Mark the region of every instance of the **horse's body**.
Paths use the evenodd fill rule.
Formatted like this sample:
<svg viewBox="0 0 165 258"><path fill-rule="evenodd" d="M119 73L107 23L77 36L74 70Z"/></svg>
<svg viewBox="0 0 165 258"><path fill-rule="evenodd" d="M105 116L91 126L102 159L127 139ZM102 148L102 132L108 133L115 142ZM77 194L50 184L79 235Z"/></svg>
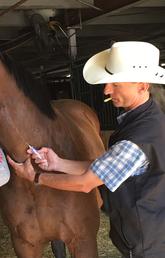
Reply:
<svg viewBox="0 0 165 258"><path fill-rule="evenodd" d="M14 159L19 162L24 161L27 157L26 151L28 143L36 147L47 146L51 147L62 157L71 159L84 160L94 159L104 151L103 145L99 135L99 124L96 116L92 110L84 104L78 101L68 100L55 101L51 107L47 101L41 88L32 85L28 85L27 76L18 78L18 71L12 68L12 64L6 59L2 59L0 65L0 144L5 151ZM73 256L77 258L94 258L98 257L97 251L96 236L99 225L99 213L96 198L96 191L94 190L87 194L57 190L33 184L17 176L13 171L9 183L0 188L0 202L2 215L10 230L13 243L16 254L19 258L38 258L42 257L44 245L50 241L56 239L62 239L68 247ZM28 96L28 91L22 84L25 80L31 92L35 91L39 95L35 98ZM21 76L22 71L19 71Z"/></svg>

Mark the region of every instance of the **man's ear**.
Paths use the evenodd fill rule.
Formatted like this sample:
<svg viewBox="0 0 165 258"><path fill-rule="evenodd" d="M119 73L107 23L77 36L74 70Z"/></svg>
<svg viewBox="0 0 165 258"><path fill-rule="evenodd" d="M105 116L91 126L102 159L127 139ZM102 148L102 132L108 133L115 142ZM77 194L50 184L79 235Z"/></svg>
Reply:
<svg viewBox="0 0 165 258"><path fill-rule="evenodd" d="M143 93L144 92L148 91L150 87L150 85L151 84L147 83L140 82L139 85L139 92Z"/></svg>

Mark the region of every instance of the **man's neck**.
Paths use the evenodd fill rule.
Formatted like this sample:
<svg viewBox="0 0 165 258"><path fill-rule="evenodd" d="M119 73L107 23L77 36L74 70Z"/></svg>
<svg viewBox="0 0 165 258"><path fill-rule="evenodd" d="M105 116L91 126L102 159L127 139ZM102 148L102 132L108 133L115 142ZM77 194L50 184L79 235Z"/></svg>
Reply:
<svg viewBox="0 0 165 258"><path fill-rule="evenodd" d="M132 110L136 109L139 105L140 106L149 100L149 96L150 97L148 93L146 97L146 95L137 102L137 104L136 104L132 107L127 107L123 109L126 111L126 112Z"/></svg>

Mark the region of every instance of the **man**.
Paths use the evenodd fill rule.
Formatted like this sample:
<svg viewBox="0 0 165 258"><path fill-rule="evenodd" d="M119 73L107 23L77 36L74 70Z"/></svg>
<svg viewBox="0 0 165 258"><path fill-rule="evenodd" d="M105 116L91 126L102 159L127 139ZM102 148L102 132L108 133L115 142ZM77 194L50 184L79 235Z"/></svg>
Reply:
<svg viewBox="0 0 165 258"><path fill-rule="evenodd" d="M143 42L117 42L112 45L111 49L100 52L88 60L84 68L83 74L86 81L91 84L96 84L105 83L104 94L110 96L114 106L124 108L125 112L118 117L119 126L110 138L109 145L109 149L105 154L94 161L77 161L65 160L61 158L52 150L48 148L42 148L38 151L42 158L41 159L29 149L28 152L39 166L47 172L36 176L29 158L21 167L8 157L8 161L17 171L17 175L39 184L58 189L88 192L95 187L105 184L109 190L110 220L111 227L110 236L114 244L126 258L130 257L139 258L164 258L165 254L165 204L164 200L165 192L165 119L164 115L150 96L149 88L151 83L156 83L165 84L165 70L158 65L159 59L159 51L156 47L149 43ZM54 171L60 171L67 174L61 174L51 173Z"/></svg>

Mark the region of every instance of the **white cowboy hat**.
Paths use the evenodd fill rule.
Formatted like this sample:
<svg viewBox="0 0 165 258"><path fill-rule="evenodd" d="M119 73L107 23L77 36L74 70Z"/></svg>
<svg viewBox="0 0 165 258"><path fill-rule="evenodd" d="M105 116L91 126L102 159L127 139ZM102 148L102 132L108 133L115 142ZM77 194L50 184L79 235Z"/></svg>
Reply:
<svg viewBox="0 0 165 258"><path fill-rule="evenodd" d="M146 42L134 41L127 41L125 42L117 42L113 44L111 48L103 51L95 55L88 60L85 65L83 71L83 75L85 80L90 84L97 84L119 82L143 82L161 84L165 84L165 69L159 66L159 57L160 53L158 48L151 44Z"/></svg>

